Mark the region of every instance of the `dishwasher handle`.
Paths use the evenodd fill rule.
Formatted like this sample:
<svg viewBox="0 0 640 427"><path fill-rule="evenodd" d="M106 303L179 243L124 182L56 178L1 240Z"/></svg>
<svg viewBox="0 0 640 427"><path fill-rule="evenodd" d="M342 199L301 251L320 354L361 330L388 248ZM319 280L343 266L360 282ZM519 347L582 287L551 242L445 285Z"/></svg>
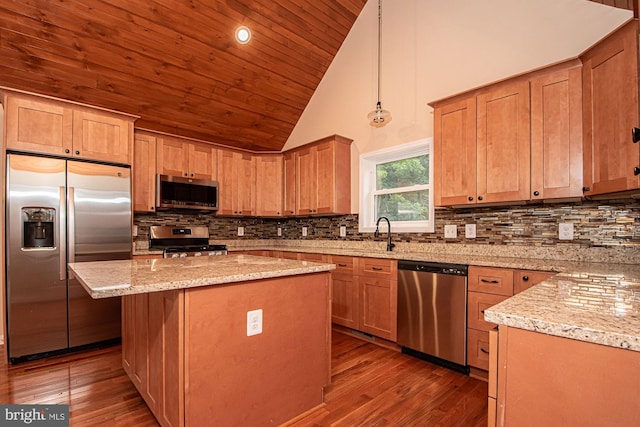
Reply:
<svg viewBox="0 0 640 427"><path fill-rule="evenodd" d="M400 260L398 263L398 270L406 270L420 272L454 275L461 276L468 276L468 266L466 265L445 263L427 262L408 260Z"/></svg>

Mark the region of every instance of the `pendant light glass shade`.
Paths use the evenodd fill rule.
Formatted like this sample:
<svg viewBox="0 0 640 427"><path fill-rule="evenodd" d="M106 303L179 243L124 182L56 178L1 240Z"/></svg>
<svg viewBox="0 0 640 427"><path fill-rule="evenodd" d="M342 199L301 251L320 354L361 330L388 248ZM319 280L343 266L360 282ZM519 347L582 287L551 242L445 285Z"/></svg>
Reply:
<svg viewBox="0 0 640 427"><path fill-rule="evenodd" d="M382 31L381 18L382 14L381 3L382 0L378 0L378 57L377 84L378 82L377 91L377 101L375 110L371 111L367 116L370 122L371 126L380 127L391 121L391 113L387 110L382 109L380 98L381 76L381 37Z"/></svg>

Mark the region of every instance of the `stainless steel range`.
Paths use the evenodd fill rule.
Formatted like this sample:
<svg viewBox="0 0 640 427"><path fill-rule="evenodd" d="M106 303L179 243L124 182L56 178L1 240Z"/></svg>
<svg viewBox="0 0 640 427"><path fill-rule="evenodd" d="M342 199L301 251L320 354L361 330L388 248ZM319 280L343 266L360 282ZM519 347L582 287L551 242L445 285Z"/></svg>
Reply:
<svg viewBox="0 0 640 427"><path fill-rule="evenodd" d="M209 232L208 227L204 226L183 227L171 226L151 226L149 234L149 249L153 250L162 249L164 258L178 258L194 256L218 256L227 254L227 249L226 245L217 244L213 245L209 245Z"/></svg>

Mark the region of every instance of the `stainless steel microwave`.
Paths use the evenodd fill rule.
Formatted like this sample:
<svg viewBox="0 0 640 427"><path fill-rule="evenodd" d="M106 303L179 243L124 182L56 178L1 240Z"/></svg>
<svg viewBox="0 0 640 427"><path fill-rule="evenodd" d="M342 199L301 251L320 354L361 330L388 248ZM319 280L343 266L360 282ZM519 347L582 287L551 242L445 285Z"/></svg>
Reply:
<svg viewBox="0 0 640 427"><path fill-rule="evenodd" d="M157 179L156 209L191 209L213 211L218 210L218 182L216 181L171 176L158 174Z"/></svg>

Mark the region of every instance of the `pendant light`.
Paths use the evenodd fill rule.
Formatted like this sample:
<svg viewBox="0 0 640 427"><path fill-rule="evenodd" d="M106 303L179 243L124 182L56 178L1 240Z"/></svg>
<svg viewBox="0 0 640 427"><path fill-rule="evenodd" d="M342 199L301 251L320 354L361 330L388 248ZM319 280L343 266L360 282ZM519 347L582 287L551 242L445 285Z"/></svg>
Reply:
<svg viewBox="0 0 640 427"><path fill-rule="evenodd" d="M376 127L382 127L391 120L391 114L389 111L382 109L380 98L381 64L381 57L382 25L381 20L382 12L382 8L381 4L382 0L378 0L378 53L377 76L377 101L375 110L371 111L367 116L370 122L370 125Z"/></svg>

